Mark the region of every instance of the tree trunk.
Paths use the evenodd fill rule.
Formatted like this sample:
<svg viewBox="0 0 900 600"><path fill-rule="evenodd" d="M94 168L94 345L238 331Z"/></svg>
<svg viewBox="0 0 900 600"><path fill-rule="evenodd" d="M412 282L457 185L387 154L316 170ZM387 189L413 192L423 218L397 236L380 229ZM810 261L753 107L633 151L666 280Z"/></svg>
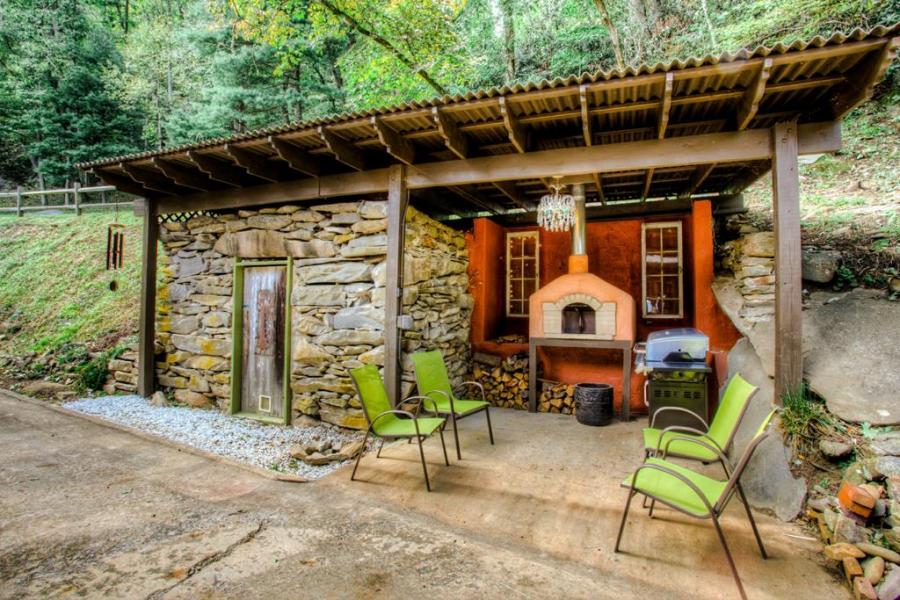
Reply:
<svg viewBox="0 0 900 600"><path fill-rule="evenodd" d="M608 31L615 55L618 70L624 70L625 64L618 33L607 8L605 0L593 0L600 14L604 24Z"/></svg>
<svg viewBox="0 0 900 600"><path fill-rule="evenodd" d="M707 0L701 0L701 3L705 21L710 37L711 42L714 49L718 46L714 30L709 16L708 5Z"/></svg>
<svg viewBox="0 0 900 600"><path fill-rule="evenodd" d="M514 0L496 0L502 29L502 38L504 51L505 73L505 83L511 84L517 79L517 68L515 38L514 13L512 4Z"/></svg>

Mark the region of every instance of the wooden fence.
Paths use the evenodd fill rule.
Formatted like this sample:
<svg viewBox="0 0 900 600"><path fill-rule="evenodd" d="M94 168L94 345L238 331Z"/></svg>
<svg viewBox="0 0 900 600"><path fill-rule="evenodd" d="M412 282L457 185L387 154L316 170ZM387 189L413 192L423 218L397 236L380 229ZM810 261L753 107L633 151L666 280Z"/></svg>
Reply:
<svg viewBox="0 0 900 600"><path fill-rule="evenodd" d="M0 192L0 213L14 213L18 216L22 216L26 212L63 209L68 210L74 210L76 215L80 215L84 209L88 209L102 207L111 208L117 205L121 207L128 207L133 205L133 196L117 192L114 186L82 186L77 182L68 188L63 188L42 190L24 191L20 188L10 192ZM62 196L62 202L52 203L50 198ZM114 193L112 199L106 194L110 192ZM124 196L126 200L121 200L120 196ZM40 202L33 202L36 198Z"/></svg>

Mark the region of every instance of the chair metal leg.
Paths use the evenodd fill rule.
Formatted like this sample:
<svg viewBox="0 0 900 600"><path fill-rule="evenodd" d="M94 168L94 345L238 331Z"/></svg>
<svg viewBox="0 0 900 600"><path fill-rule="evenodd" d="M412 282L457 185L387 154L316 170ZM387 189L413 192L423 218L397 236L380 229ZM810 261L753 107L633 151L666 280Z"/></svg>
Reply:
<svg viewBox="0 0 900 600"><path fill-rule="evenodd" d="M380 455L383 448L384 442L384 438L381 438L380 442L379 447L376 454L376 458L380 458Z"/></svg>
<svg viewBox="0 0 900 600"><path fill-rule="evenodd" d="M427 491L430 492L431 490L427 470L422 443L422 436L416 436L419 448L419 451L423 469Z"/></svg>
<svg viewBox="0 0 900 600"><path fill-rule="evenodd" d="M713 514L712 519L714 526L724 551L740 594L742 600L748 600L740 578L738 574L734 560L728 547L722 530L720 524L719 524L717 515Z"/></svg>
<svg viewBox="0 0 900 600"><path fill-rule="evenodd" d="M364 438L363 446L358 455L355 463L354 468L351 474L351 481L353 481L363 454L365 450L366 444L372 427L368 427L366 431ZM383 437L382 442L383 444Z"/></svg>
<svg viewBox="0 0 900 600"><path fill-rule="evenodd" d="M446 448L446 446L443 434L443 425L438 428L441 443L446 466L450 466Z"/></svg>
<svg viewBox="0 0 900 600"><path fill-rule="evenodd" d="M622 518L615 545L614 552L619 552L620 544L623 534L629 510L630 504L636 492L629 490L628 496Z"/></svg>
<svg viewBox="0 0 900 600"><path fill-rule="evenodd" d="M649 508L649 517L653 519L653 512L655 505L655 499L651 499L651 500Z"/></svg>
<svg viewBox="0 0 900 600"><path fill-rule="evenodd" d="M460 442L459 441L458 432L457 421L455 413L450 412L453 425L454 437L456 449L457 456L458 460L461 460Z"/></svg>
<svg viewBox="0 0 900 600"><path fill-rule="evenodd" d="M739 482L738 482L736 486L742 503L744 506L749 520L763 559L767 559L768 557L753 517L751 509Z"/></svg>
<svg viewBox="0 0 900 600"><path fill-rule="evenodd" d="M493 436L491 422L489 414L489 407L485 407L485 411L487 422L489 433L489 437L491 445L494 445L494 438Z"/></svg>

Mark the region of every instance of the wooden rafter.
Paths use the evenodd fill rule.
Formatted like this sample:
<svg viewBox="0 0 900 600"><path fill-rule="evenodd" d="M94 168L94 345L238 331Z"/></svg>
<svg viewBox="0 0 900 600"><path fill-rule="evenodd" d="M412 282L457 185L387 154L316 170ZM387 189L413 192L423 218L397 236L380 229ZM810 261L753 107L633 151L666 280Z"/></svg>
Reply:
<svg viewBox="0 0 900 600"><path fill-rule="evenodd" d="M319 176L322 172L322 165L320 160L308 152L285 140L273 136L269 136L268 141L278 157L289 165L294 170L310 176Z"/></svg>
<svg viewBox="0 0 900 600"><path fill-rule="evenodd" d="M120 191L143 197L152 198L159 195L152 190L148 190L129 176L123 173L117 173L104 169L93 169L93 173L99 177L105 184L114 186Z"/></svg>
<svg viewBox="0 0 900 600"><path fill-rule="evenodd" d="M510 142L518 153L523 153L527 152L527 135L519 120L511 111L506 98L502 96L498 98L503 123L505 128Z"/></svg>
<svg viewBox="0 0 900 600"><path fill-rule="evenodd" d="M645 202L649 194L653 179L654 173L654 168L648 168L645 174L643 186L643 190L641 196L641 201Z"/></svg>
<svg viewBox="0 0 900 600"><path fill-rule="evenodd" d="M597 173L592 173L591 175L595 186L597 190L598 194L598 199L604 206L606 203L606 201L603 190L602 176Z"/></svg>
<svg viewBox="0 0 900 600"><path fill-rule="evenodd" d="M469 153L469 146L468 141L455 122L443 111L436 107L432 107L432 117L436 125L437 131L444 141L445 146L458 158L463 159L467 158Z"/></svg>
<svg viewBox="0 0 900 600"><path fill-rule="evenodd" d="M449 186L448 190L472 204L495 214L501 214L505 213L503 207L499 205L475 191L473 191L457 186Z"/></svg>
<svg viewBox="0 0 900 600"><path fill-rule="evenodd" d="M372 126L375 130L380 141L388 153L399 161L407 165L412 165L415 161L416 152L415 148L411 142L389 126L385 124L383 120L377 117L372 117L370 121Z"/></svg>
<svg viewBox="0 0 900 600"><path fill-rule="evenodd" d="M584 141L586 146L593 146L592 117L590 110L587 88L586 84L579 87L579 96L580 112Z"/></svg>
<svg viewBox="0 0 900 600"><path fill-rule="evenodd" d="M716 163L712 163L710 164L701 166L696 168L691 178L687 187L679 194L679 198L690 198L709 176L716 167Z"/></svg>
<svg viewBox="0 0 900 600"><path fill-rule="evenodd" d="M290 169L284 167L280 164L272 162L265 157L252 151L229 144L225 144L224 150L235 162L239 166L244 168L248 174L273 182L281 181L295 178L296 174Z"/></svg>
<svg viewBox="0 0 900 600"><path fill-rule="evenodd" d="M152 158L151 162L155 167L176 184L196 190L207 191L221 189L222 185L215 182L201 171L180 165L171 161L167 161L160 158Z"/></svg>
<svg viewBox="0 0 900 600"><path fill-rule="evenodd" d="M670 116L670 111L672 103L672 96L674 85L674 72L667 72L662 95L660 102L658 115L657 136L658 139L664 139Z"/></svg>
<svg viewBox="0 0 900 600"><path fill-rule="evenodd" d="M887 68L896 56L897 49L900 44L900 37L895 37L885 41L880 51L874 52L864 60L865 64L845 85L841 91L836 94L831 104L833 119L838 120L856 105L870 97L875 84L882 78Z"/></svg>
<svg viewBox="0 0 900 600"><path fill-rule="evenodd" d="M151 190L167 195L175 195L195 191L183 187L170 181L161 174L155 171L151 171L131 164L122 163L118 166L133 180L141 185L146 189Z"/></svg>
<svg viewBox="0 0 900 600"><path fill-rule="evenodd" d="M362 151L346 140L340 137L325 127L319 126L317 131L321 139L330 153L333 154L338 161L358 171L362 171L366 169L366 161Z"/></svg>
<svg viewBox="0 0 900 600"><path fill-rule="evenodd" d="M536 204L525 198L525 197L512 181L507 181L503 182L494 182L493 184L502 194L508 198L517 206L526 210L534 210Z"/></svg>
<svg viewBox="0 0 900 600"><path fill-rule="evenodd" d="M187 156L198 168L201 171L207 174L212 179L236 187L241 187L247 184L247 178L241 175L240 170L236 168L231 164L206 155L200 154L194 151L188 151Z"/></svg>
<svg viewBox="0 0 900 600"><path fill-rule="evenodd" d="M760 103L765 94L767 82L770 76L773 63L772 58L766 58L761 65L750 86L746 89L739 105L736 117L736 129L740 131L746 129L757 114Z"/></svg>

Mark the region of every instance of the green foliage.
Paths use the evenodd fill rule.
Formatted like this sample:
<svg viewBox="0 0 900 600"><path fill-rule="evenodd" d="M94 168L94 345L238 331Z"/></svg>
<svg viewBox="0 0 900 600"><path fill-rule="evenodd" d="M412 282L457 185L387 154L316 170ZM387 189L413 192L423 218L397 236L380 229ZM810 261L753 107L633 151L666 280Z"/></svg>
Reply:
<svg viewBox="0 0 900 600"><path fill-rule="evenodd" d="M78 370L78 374L77 387L80 392L91 390L96 391L102 389L108 377L108 364L110 360L117 357L124 351L124 347L119 346L101 353L97 356L82 365Z"/></svg>
<svg viewBox="0 0 900 600"><path fill-rule="evenodd" d="M820 437L842 430L840 423L831 416L820 399L811 394L805 381L799 389L787 391L782 396L781 424L787 438L794 449L803 452L808 452Z"/></svg>
<svg viewBox="0 0 900 600"><path fill-rule="evenodd" d="M846 266L842 265L837 268L835 274L835 278L833 288L836 291L841 291L847 289L851 289L859 286L859 283L854 272Z"/></svg>

